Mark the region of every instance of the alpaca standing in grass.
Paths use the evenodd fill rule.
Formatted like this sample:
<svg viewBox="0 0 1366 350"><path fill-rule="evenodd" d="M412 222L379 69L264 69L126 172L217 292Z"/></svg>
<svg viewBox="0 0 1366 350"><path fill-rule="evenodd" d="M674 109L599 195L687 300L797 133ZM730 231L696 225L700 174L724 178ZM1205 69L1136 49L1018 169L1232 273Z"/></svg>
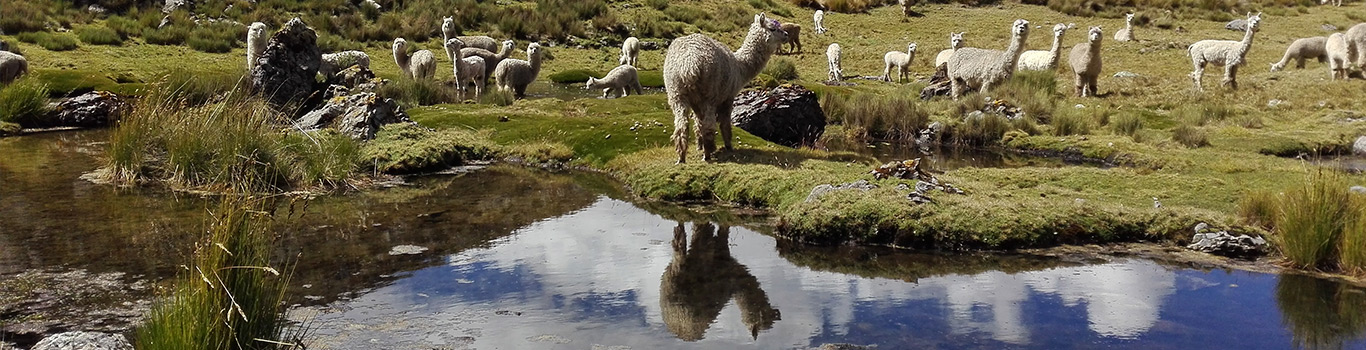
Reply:
<svg viewBox="0 0 1366 350"><path fill-rule="evenodd" d="M1342 0L1321 0L1321 4L1326 5L1331 3L1334 6L1340 7L1342 4Z"/></svg>
<svg viewBox="0 0 1366 350"><path fill-rule="evenodd" d="M396 38L393 43L393 54L396 63L406 76L413 79L431 79L434 75L436 67L436 63L434 59L434 54L428 50L420 50L412 54L408 54L408 44L406 40L402 38Z"/></svg>
<svg viewBox="0 0 1366 350"><path fill-rule="evenodd" d="M641 47L639 39L633 36L626 39L623 42L619 59L619 64L624 65L636 66L638 63L638 58Z"/></svg>
<svg viewBox="0 0 1366 350"><path fill-rule="evenodd" d="M898 0L898 4L900 5L902 12L903 16L908 17L912 16L912 10L910 9L911 1L913 0Z"/></svg>
<svg viewBox="0 0 1366 350"><path fill-rule="evenodd" d="M881 78L882 80L890 82L890 74L894 67L898 73L897 83L909 78L909 67L913 60L917 49L917 44L913 42L909 44L906 52L891 51L884 55L884 72Z"/></svg>
<svg viewBox="0 0 1366 350"><path fill-rule="evenodd" d="M664 61L663 76L669 104L674 114L674 130L672 137L680 164L686 161L689 119L697 120L696 135L705 161L710 161L715 150L715 133L719 127L726 151L732 149L732 139L730 119L733 101L737 93L764 68L769 59L789 39L776 20L768 19L761 13L755 16L742 45L733 53L723 44L703 34L693 34L676 39L670 44Z"/></svg>
<svg viewBox="0 0 1366 350"><path fill-rule="evenodd" d="M1304 69L1306 60L1312 58L1322 63L1327 61L1326 43L1329 38L1320 36L1315 37L1297 39L1289 45L1280 61L1271 64L1270 71L1275 72L1282 70L1293 59L1297 61L1296 68ZM1346 38L1344 35L1344 43Z"/></svg>
<svg viewBox="0 0 1366 350"><path fill-rule="evenodd" d="M475 56L467 57L460 57L464 44L461 40L454 38L446 40L444 46L448 55L453 64L453 75L455 79L457 90L466 91L473 85L476 100L482 95L483 85L482 83L486 81L485 72L485 61L480 57Z"/></svg>
<svg viewBox="0 0 1366 350"><path fill-rule="evenodd" d="M1134 17L1134 13L1127 13L1125 16L1125 27L1116 32L1114 36L1114 40L1120 42L1124 42L1133 41L1134 39L1132 32L1132 21Z"/></svg>
<svg viewBox="0 0 1366 350"><path fill-rule="evenodd" d="M266 26L263 22L254 22L248 27L246 45L247 59L247 70L248 74L254 70L267 45Z"/></svg>
<svg viewBox="0 0 1366 350"><path fill-rule="evenodd" d="M1244 37L1241 41L1219 40L1202 40L1190 45L1188 51L1193 63L1194 70L1190 75L1197 90L1204 91L1201 82L1205 66L1209 64L1225 67L1225 74L1221 83L1233 89L1237 88L1236 76L1238 67L1245 63L1246 56L1251 47L1253 35L1258 31L1261 18L1261 12L1255 15L1248 13L1247 26Z"/></svg>
<svg viewBox="0 0 1366 350"><path fill-rule="evenodd" d="M499 62L493 73L495 77L496 84L501 92L512 91L515 98L524 98L526 89L538 76L542 63L542 47L537 43L532 42L527 49L528 60L510 59L505 59Z"/></svg>
<svg viewBox="0 0 1366 350"><path fill-rule="evenodd" d="M813 19L815 28L814 29L815 33L820 34L826 33L829 30L823 26L823 21L825 14L823 10L816 10L813 16Z"/></svg>
<svg viewBox="0 0 1366 350"><path fill-rule="evenodd" d="M448 16L444 18L441 27L443 43L452 38L460 39L464 43L466 48L479 48L491 51L497 50L498 42L492 38L487 36L458 36L458 30L455 25L453 18Z"/></svg>
<svg viewBox="0 0 1366 350"><path fill-rule="evenodd" d="M828 81L838 82L842 80L843 74L841 64L842 49L838 43L831 43L826 52L828 63Z"/></svg>
<svg viewBox="0 0 1366 350"><path fill-rule="evenodd" d="M1335 33L1327 38L1325 48L1328 58L1328 65L1330 70L1331 80L1336 80L1340 77L1345 80L1349 78L1349 71L1351 67L1351 58L1357 54L1348 43L1344 34L1340 33Z"/></svg>
<svg viewBox="0 0 1366 350"><path fill-rule="evenodd" d="M964 42L963 35L967 32L962 32L958 33L950 33L950 48L940 51L937 55L935 59L934 65L936 68L947 63L950 57L952 57L953 52L963 46Z"/></svg>
<svg viewBox="0 0 1366 350"><path fill-rule="evenodd" d="M319 71L324 77L330 78L339 71L354 66L359 66L367 70L370 68L370 58L365 52L352 50L320 55L321 59Z"/></svg>
<svg viewBox="0 0 1366 350"><path fill-rule="evenodd" d="M461 57L480 57L485 63L484 80L480 83L487 86L488 80L493 77L493 71L500 62L511 56L514 51L515 46L515 42L511 40L505 40L496 54L488 50L477 48L466 47L461 50ZM462 43L465 40L461 39Z"/></svg>
<svg viewBox="0 0 1366 350"><path fill-rule="evenodd" d="M974 88L984 94L988 93L991 89L1009 79L1014 73L1019 56L1023 53L1029 30L1028 21L1018 18L1012 25L1012 40L1008 47L1005 51L983 49L966 47L956 50L947 62L947 72L951 85L951 95L956 101L968 88Z"/></svg>
<svg viewBox="0 0 1366 350"><path fill-rule="evenodd" d="M1030 50L1021 54L1017 64L1017 69L1022 70L1041 71L1056 70L1060 56L1061 42L1065 31L1071 27L1060 22L1053 27L1053 43L1051 49L1046 51L1040 50Z"/></svg>
<svg viewBox="0 0 1366 350"><path fill-rule="evenodd" d="M1360 23L1350 28L1346 33L1346 39L1350 48L1356 54L1351 61L1359 69L1366 68L1366 23Z"/></svg>
<svg viewBox="0 0 1366 350"><path fill-rule="evenodd" d="M1098 90L1097 83L1102 67L1102 63L1100 51L1103 34L1100 26L1090 28L1088 35L1088 41L1074 46L1069 56L1069 63L1075 74L1075 92L1078 97L1094 97Z"/></svg>
<svg viewBox="0 0 1366 350"><path fill-rule="evenodd" d="M18 54L6 51L0 51L0 85L6 85L16 80L20 77L28 72L28 63L25 57Z"/></svg>
<svg viewBox="0 0 1366 350"><path fill-rule="evenodd" d="M632 91L637 95L641 95L643 88L639 82L637 69L630 65L620 65L612 70L601 79L595 78L590 76L586 84L586 89L603 89L603 99L615 92L620 91L619 97L623 97L628 95L628 89Z"/></svg>
<svg viewBox="0 0 1366 350"><path fill-rule="evenodd" d="M786 44L790 45L787 52L790 53L802 51L802 46L800 40L801 25L794 23L786 22L781 24L782 30L786 32L789 38Z"/></svg>

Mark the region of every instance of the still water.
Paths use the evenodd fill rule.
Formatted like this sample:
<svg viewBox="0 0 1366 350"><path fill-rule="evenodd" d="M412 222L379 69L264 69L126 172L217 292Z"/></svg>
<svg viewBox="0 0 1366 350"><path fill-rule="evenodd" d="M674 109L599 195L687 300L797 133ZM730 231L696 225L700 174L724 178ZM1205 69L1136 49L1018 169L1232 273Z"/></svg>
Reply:
<svg viewBox="0 0 1366 350"><path fill-rule="evenodd" d="M547 172L497 165L467 174L411 178L406 186L296 202L280 210L275 224L280 261L297 261L291 290L294 318L307 321L314 330L309 349L805 349L830 344L874 345L883 349L1366 349L1366 291L1359 287L1303 276L1199 269L1124 258L1082 262L1005 254L925 254L876 248L804 246L772 237L767 218L716 208L688 208L635 200L617 185L595 174ZM0 281L29 270L119 271L159 281L172 276L201 231L211 201L152 190L122 190L88 183L77 178L96 167L104 132L52 133L0 140ZM418 255L389 255L400 244L429 248ZM26 315L0 312L0 329Z"/></svg>

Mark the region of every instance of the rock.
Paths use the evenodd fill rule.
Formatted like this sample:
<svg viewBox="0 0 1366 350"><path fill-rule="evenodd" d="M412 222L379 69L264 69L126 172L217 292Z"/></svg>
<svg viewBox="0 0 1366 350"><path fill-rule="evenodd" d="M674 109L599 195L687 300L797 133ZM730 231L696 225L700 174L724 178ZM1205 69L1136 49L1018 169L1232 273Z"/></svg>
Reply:
<svg viewBox="0 0 1366 350"><path fill-rule="evenodd" d="M1366 136L1360 136L1354 141L1352 151L1353 149L1353 154L1358 155L1366 155Z"/></svg>
<svg viewBox="0 0 1366 350"><path fill-rule="evenodd" d="M86 7L87 12L98 15L102 15L108 12L106 8L97 4L92 4Z"/></svg>
<svg viewBox="0 0 1366 350"><path fill-rule="evenodd" d="M258 67L251 72L252 84L257 92L267 96L269 102L277 108L305 101L315 89L315 82L321 61L321 50L316 46L317 35L315 31L307 26L297 17L287 23L277 32L271 36L261 57L258 61Z"/></svg>
<svg viewBox="0 0 1366 350"><path fill-rule="evenodd" d="M191 0L165 0L163 5L162 12L168 14L178 9L182 8L189 9L194 6L194 2Z"/></svg>
<svg viewBox="0 0 1366 350"><path fill-rule="evenodd" d="M915 141L918 146L927 146L932 142L936 140L936 136L941 132L943 127L938 121L929 123L926 128L919 131Z"/></svg>
<svg viewBox="0 0 1366 350"><path fill-rule="evenodd" d="M1357 185L1359 186L1352 186L1348 189L1350 193L1361 194L1366 194L1366 186L1361 186Z"/></svg>
<svg viewBox="0 0 1366 350"><path fill-rule="evenodd" d="M363 84L368 83L375 78L374 73L367 68L357 65L352 65L327 78L327 83L333 85L340 85L349 88L354 88Z"/></svg>
<svg viewBox="0 0 1366 350"><path fill-rule="evenodd" d="M1187 249L1229 257L1239 257L1246 258L1259 256L1265 254L1270 246L1264 238L1245 235L1233 235L1225 231L1218 231L1210 230L1208 225L1202 222L1196 225L1191 245L1187 245Z"/></svg>
<svg viewBox="0 0 1366 350"><path fill-rule="evenodd" d="M1241 32L1245 32L1247 28L1247 21L1244 19L1237 19L1229 22L1225 25L1225 29Z"/></svg>
<svg viewBox="0 0 1366 350"><path fill-rule="evenodd" d="M1127 71L1122 71L1114 74L1113 77L1118 78L1134 78L1139 77L1139 75L1135 73Z"/></svg>
<svg viewBox="0 0 1366 350"><path fill-rule="evenodd" d="M46 337L33 346L31 350L133 350L132 346L123 335L97 332L65 332Z"/></svg>
<svg viewBox="0 0 1366 350"><path fill-rule="evenodd" d="M854 182L837 185L825 184L819 185L813 188L804 202L814 202L825 195L833 192L847 190L857 190L866 191L877 188L877 186L870 183L866 180L858 180Z"/></svg>
<svg viewBox="0 0 1366 350"><path fill-rule="evenodd" d="M378 130L385 125L396 123L413 123L394 99L385 99L381 101L375 93L360 93L347 96L331 98L323 107L308 113L295 122L295 127L301 130L313 130L323 128L332 128L357 140L366 140L373 139Z"/></svg>
<svg viewBox="0 0 1366 350"><path fill-rule="evenodd" d="M754 135L769 141L791 147L813 145L825 130L826 118L815 93L803 86L786 84L769 90L748 90L740 93L734 101L731 120L734 125Z"/></svg>
<svg viewBox="0 0 1366 350"><path fill-rule="evenodd" d="M1321 27L1324 31L1331 32L1335 32L1339 30L1340 29L1336 26L1331 24L1322 24Z"/></svg>
<svg viewBox="0 0 1366 350"><path fill-rule="evenodd" d="M127 110L125 100L113 93L105 91L93 91L73 98L67 99L57 104L49 114L48 120L52 125L43 125L43 127L102 127L107 126L118 120Z"/></svg>
<svg viewBox="0 0 1366 350"><path fill-rule="evenodd" d="M1272 108L1285 104L1286 102L1282 100L1278 99L1273 99L1268 101L1267 106L1268 108Z"/></svg>
<svg viewBox="0 0 1366 350"><path fill-rule="evenodd" d="M930 84L921 90L919 97L923 100L928 100L936 96L949 96L951 93L951 84L948 78L946 65L942 65L937 68L934 74L930 79Z"/></svg>
<svg viewBox="0 0 1366 350"><path fill-rule="evenodd" d="M349 90L346 86L338 85L329 85L324 91L323 95L325 100L331 100L340 97L344 97L349 95Z"/></svg>
<svg viewBox="0 0 1366 350"><path fill-rule="evenodd" d="M428 248L419 246L411 245L399 245L391 248L388 254L392 256L401 255L413 255L420 254L428 250Z"/></svg>

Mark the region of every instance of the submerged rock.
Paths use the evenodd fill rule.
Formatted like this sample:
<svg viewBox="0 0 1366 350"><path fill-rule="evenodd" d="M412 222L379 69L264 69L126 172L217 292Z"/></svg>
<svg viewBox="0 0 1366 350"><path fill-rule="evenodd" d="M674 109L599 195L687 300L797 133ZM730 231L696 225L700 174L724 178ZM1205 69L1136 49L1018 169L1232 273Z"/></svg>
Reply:
<svg viewBox="0 0 1366 350"><path fill-rule="evenodd" d="M264 95L273 105L278 107L305 101L315 89L315 82L321 62L321 52L316 43L317 35L315 31L306 25L298 18L294 18L284 25L281 30L271 36L262 55L258 60L256 69L251 72L251 81L257 92Z"/></svg>
<svg viewBox="0 0 1366 350"><path fill-rule="evenodd" d="M93 332L66 332L47 337L37 343L31 350L133 350L132 346L124 336L120 334Z"/></svg>
<svg viewBox="0 0 1366 350"><path fill-rule="evenodd" d="M811 145L823 134L826 124L826 117L814 92L800 85L783 85L769 90L748 90L740 93L734 100L731 120L734 125L754 135L769 141L791 147Z"/></svg>
<svg viewBox="0 0 1366 350"><path fill-rule="evenodd" d="M393 256L400 255L413 255L420 254L428 250L428 248L419 246L411 245L401 245L390 248L389 255Z"/></svg>
<svg viewBox="0 0 1366 350"><path fill-rule="evenodd" d="M43 125L47 127L102 127L107 126L118 120L126 110L124 100L114 93L103 91L93 91L61 102L53 109L48 119L53 125Z"/></svg>
<svg viewBox="0 0 1366 350"><path fill-rule="evenodd" d="M1354 141L1352 150L1354 155L1366 155L1366 136L1360 136Z"/></svg>
<svg viewBox="0 0 1366 350"><path fill-rule="evenodd" d="M1265 254L1269 247L1267 242L1264 238L1245 235L1234 235L1224 231L1216 231L1209 229L1207 224L1202 222L1196 225L1192 243L1186 247L1192 250L1229 257L1241 257L1246 258L1259 256Z"/></svg>
<svg viewBox="0 0 1366 350"><path fill-rule="evenodd" d="M385 125L397 123L413 123L409 118L398 103L392 99L380 99L375 93L362 93L353 95L331 98L326 105L305 115L295 123L296 128L307 131L324 128L332 128L357 140L369 140L374 138L376 133Z"/></svg>

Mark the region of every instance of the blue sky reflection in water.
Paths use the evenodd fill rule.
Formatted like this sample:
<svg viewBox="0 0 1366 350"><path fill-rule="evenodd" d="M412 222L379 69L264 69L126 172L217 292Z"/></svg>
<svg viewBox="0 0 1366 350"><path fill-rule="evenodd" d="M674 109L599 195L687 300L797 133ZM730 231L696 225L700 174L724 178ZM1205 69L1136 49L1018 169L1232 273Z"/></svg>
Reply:
<svg viewBox="0 0 1366 350"><path fill-rule="evenodd" d="M534 223L486 247L447 256L443 265L412 271L391 284L324 308L314 321L321 339L312 348L384 348L571 349L725 349L732 348L795 349L830 343L877 344L879 348L1010 349L1119 348L1144 349L1285 349L1309 342L1312 348L1365 349L1366 294L1357 288L1311 278L1216 270L1211 272L1167 267L1150 261L1122 259L1091 265L1062 265L1009 273L996 270L936 273L905 280L821 271L795 265L772 238L744 228L668 220L622 201L601 197L595 204L571 214ZM1282 314L1279 300L1287 306L1298 310ZM875 266L879 257L863 257Z"/></svg>

